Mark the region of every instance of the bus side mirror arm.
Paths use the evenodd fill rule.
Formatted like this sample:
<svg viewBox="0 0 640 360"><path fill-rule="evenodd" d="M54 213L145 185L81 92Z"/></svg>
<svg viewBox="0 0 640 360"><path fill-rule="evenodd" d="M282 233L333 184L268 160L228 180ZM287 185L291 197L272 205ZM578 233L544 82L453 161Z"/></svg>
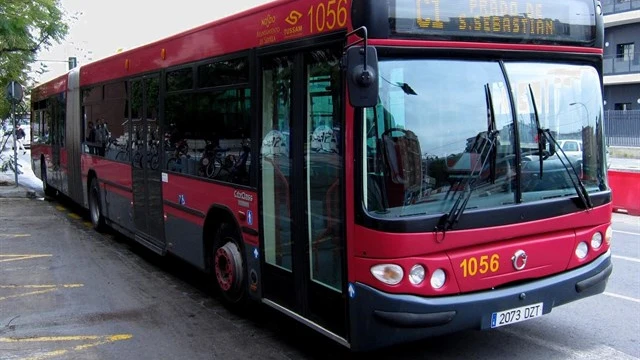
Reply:
<svg viewBox="0 0 640 360"><path fill-rule="evenodd" d="M347 34L347 37L358 32L364 33L363 39L349 45L345 52L343 60L346 71L346 78L349 95L350 104L355 107L372 107L377 104L379 87L378 80L378 66L377 53L375 48L367 45L367 32L365 26ZM364 46L355 46L361 42L364 42Z"/></svg>

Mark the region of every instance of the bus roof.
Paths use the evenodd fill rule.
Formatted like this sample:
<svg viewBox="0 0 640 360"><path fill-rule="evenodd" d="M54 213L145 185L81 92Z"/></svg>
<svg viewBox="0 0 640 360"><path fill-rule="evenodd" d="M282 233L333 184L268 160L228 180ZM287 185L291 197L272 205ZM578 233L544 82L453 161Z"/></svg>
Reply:
<svg viewBox="0 0 640 360"><path fill-rule="evenodd" d="M41 100L46 98L50 96L67 90L67 86L68 72L55 78L34 88L31 93L31 101L33 102Z"/></svg>
<svg viewBox="0 0 640 360"><path fill-rule="evenodd" d="M125 77L226 54L237 52L259 46L309 35L308 18L301 15L306 13L308 8L313 6L322 0L276 0L177 34L136 48L119 53L80 67L80 86L108 81L112 79ZM290 17L295 11L299 16L295 18Z"/></svg>

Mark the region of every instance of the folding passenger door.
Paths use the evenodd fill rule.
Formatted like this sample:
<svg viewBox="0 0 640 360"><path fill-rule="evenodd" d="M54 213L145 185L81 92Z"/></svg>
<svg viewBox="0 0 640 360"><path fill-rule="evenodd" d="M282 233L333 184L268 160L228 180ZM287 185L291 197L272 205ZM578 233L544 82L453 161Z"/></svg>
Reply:
<svg viewBox="0 0 640 360"><path fill-rule="evenodd" d="M264 302L287 312L339 341L346 339L347 330L346 315L346 287L344 223L344 161L341 135L343 124L342 94L339 61L342 48L337 44L271 54L261 57L261 108L262 116L260 160L260 187L262 226L262 283Z"/></svg>
<svg viewBox="0 0 640 360"><path fill-rule="evenodd" d="M164 251L164 233L161 170L159 164L159 137L159 113L159 99L160 83L158 74L152 74L130 81L130 131L133 188L134 216L134 221L136 229L136 240L144 244L153 250L159 252Z"/></svg>

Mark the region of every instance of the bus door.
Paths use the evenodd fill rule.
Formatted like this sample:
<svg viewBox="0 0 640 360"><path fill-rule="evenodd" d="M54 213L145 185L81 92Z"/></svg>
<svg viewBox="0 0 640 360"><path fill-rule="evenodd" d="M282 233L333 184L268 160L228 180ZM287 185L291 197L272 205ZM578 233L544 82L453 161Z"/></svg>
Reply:
<svg viewBox="0 0 640 360"><path fill-rule="evenodd" d="M260 184L262 237L262 285L264 302L282 310L335 338L345 340L347 332L346 313L346 285L344 207L344 149L341 138L343 129L341 77L339 67L341 47L337 46L262 57L261 62L262 101L261 108Z"/></svg>
<svg viewBox="0 0 640 360"><path fill-rule="evenodd" d="M162 208L163 207L161 189L162 191L161 173L159 163L159 77L156 73L132 80L130 86L130 139L132 151L132 167L134 222L136 229L135 239L153 250L162 253L164 249L164 228Z"/></svg>
<svg viewBox="0 0 640 360"><path fill-rule="evenodd" d="M61 167L61 150L64 146L65 130L65 121L66 117L65 113L64 100L66 93L60 93L50 100L50 127L49 138L52 148L52 158L51 158L53 170L52 182L56 188L64 193L68 193L67 182L65 176L65 172Z"/></svg>

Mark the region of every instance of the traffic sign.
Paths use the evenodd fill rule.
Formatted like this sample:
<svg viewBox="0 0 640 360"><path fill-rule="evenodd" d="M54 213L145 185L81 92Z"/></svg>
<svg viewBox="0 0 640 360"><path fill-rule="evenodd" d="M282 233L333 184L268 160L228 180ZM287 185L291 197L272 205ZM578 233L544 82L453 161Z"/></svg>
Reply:
<svg viewBox="0 0 640 360"><path fill-rule="evenodd" d="M15 81L11 81L8 85L7 87L6 94L6 98L9 102L13 103L17 103L21 101L23 97L23 90L22 85Z"/></svg>

